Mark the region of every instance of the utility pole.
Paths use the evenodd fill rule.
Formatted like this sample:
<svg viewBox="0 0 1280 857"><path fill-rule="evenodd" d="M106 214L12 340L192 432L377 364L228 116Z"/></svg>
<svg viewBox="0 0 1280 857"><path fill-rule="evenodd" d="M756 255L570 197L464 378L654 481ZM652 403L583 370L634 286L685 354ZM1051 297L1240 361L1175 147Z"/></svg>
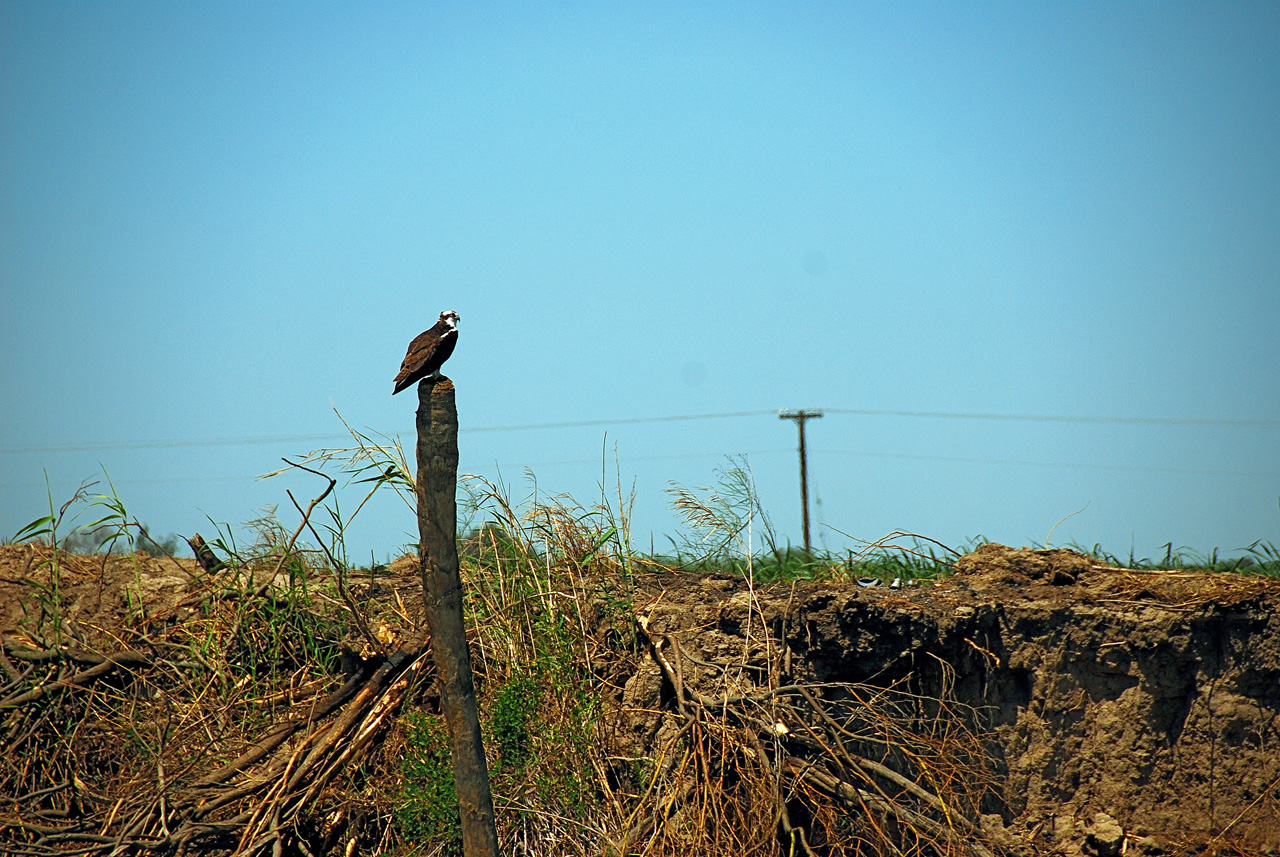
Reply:
<svg viewBox="0 0 1280 857"><path fill-rule="evenodd" d="M798 424L799 436L800 482L801 490L804 549L807 556L811 556L810 523L807 481L807 458L805 424L808 419L823 417L823 412L819 410L802 410L795 411L783 411L779 412L779 418L793 420Z"/></svg>

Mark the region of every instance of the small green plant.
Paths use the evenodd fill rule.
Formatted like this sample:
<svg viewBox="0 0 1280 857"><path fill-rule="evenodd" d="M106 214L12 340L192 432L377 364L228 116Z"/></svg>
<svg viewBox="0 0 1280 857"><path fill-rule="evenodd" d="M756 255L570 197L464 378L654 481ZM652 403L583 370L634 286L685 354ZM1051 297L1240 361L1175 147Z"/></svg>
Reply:
<svg viewBox="0 0 1280 857"><path fill-rule="evenodd" d="M291 538L276 516L274 507L269 507L247 524L258 538L245 552L245 563L231 575L244 588L268 586L258 597L236 599L235 605L238 615L230 636L224 643L229 670L234 676L275 679L303 668L318 676L335 672L347 629L339 614L323 607L325 600L314 595L332 595L322 590L332 587L332 579L323 580L319 593L309 591L308 579L322 562L321 553ZM269 581L244 570L255 567L275 570L277 577Z"/></svg>
<svg viewBox="0 0 1280 857"><path fill-rule="evenodd" d="M896 531L866 545L859 551L850 550L842 561L834 558L830 570L850 579L877 578L887 583L893 580L921 580L934 579L948 575L953 571L954 563L960 556L976 549L988 540L980 535L957 549L919 534ZM853 540L848 534L832 528L838 533Z"/></svg>
<svg viewBox="0 0 1280 857"><path fill-rule="evenodd" d="M247 604L242 611L242 620L236 625L234 634L226 641L229 668L232 675L277 679L304 668L317 676L336 672L346 627L333 616L316 610L300 588L288 588L269 596Z"/></svg>
<svg viewBox="0 0 1280 857"><path fill-rule="evenodd" d="M395 797L394 817L402 837L409 842L429 843L440 846L439 854L452 856L462 854L461 830L456 789L452 772L447 734L441 717L425 713L410 713L403 718L407 734L405 753L400 765L402 781Z"/></svg>
<svg viewBox="0 0 1280 857"><path fill-rule="evenodd" d="M529 760L531 749L531 739L530 726L538 707L541 693L537 683L532 676L516 676L507 681L495 697L491 716L491 730L499 755L498 771L521 771Z"/></svg>
<svg viewBox="0 0 1280 857"><path fill-rule="evenodd" d="M55 506L46 470L45 475L49 514L36 519L19 530L11 540L15 543L30 541L47 544L52 550L33 565L33 569L48 568L48 584L42 584L33 579L28 583L37 593L38 610L34 618L23 604L29 631L37 639L52 647L61 646L64 635L63 602L61 587L63 570L59 550L59 532L67 525L73 525L82 511L71 512L84 502L90 489L98 483L87 481L81 484L71 498L59 507ZM49 637L44 636L49 625Z"/></svg>

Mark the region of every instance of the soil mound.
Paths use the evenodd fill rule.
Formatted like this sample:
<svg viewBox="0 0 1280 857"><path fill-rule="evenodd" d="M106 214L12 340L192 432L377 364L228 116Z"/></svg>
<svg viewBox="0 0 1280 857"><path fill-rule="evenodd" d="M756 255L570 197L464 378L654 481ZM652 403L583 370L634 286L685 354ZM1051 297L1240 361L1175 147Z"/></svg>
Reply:
<svg viewBox="0 0 1280 857"><path fill-rule="evenodd" d="M1038 580L1058 585L1069 585L1077 582L1082 573L1092 570L1094 564L1089 558L1069 549L1016 549L989 542L957 561L955 567L956 574L968 578L973 582L980 581L988 585L999 584L1016 585Z"/></svg>

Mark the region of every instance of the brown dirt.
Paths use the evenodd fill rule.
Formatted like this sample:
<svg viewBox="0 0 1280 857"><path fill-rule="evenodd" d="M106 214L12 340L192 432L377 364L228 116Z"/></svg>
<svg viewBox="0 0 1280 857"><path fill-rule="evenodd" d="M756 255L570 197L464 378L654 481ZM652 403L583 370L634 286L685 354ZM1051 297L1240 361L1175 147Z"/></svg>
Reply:
<svg viewBox="0 0 1280 857"><path fill-rule="evenodd" d="M926 696L948 696L974 708L999 785L984 805L983 828L994 844L1011 853L1116 854L1278 853L1280 845L1280 579L1185 572L1137 572L1101 567L1073 551L1015 549L989 544L959 561L955 577L900 589L808 581L751 588L741 577L657 572L641 575L635 595L635 612L652 634L673 638L694 664L735 658L764 670L782 662L789 681L903 683ZM164 622L183 621L182 598L209 582L192 559L64 557L57 596L68 619L64 642L104 652L137 644L119 637L140 615ZM39 635L41 603L53 603L47 548L0 546L0 633L38 647L49 646L47 621ZM661 710L670 693L656 664L644 661L616 699L624 711ZM364 595L411 602L418 597L415 562L400 561ZM644 715L618 724L638 754L665 733L662 717ZM684 677L693 688L711 686L712 670Z"/></svg>
<svg viewBox="0 0 1280 857"><path fill-rule="evenodd" d="M94 649L108 650L119 647L118 635L128 615L157 616L169 612L188 591L188 587L204 574L193 559L156 558L140 554L128 557L82 556L58 552L59 573L55 575L52 567L53 551L45 546L31 544L0 547L0 632L43 649L47 641L40 639L56 633L49 620L53 611L42 617L41 610L60 602L59 614L72 622L61 629L68 639Z"/></svg>
<svg viewBox="0 0 1280 857"><path fill-rule="evenodd" d="M61 644L98 652L109 652L135 643L123 629L186 621L196 615L197 595L230 585L218 573L206 574L193 558L154 557L143 554L120 556L84 556L58 552L57 596L62 610L41 610L54 604L53 551L45 545L28 544L0 546L0 633L11 640L39 649L54 645L55 632L49 617L56 613L63 618ZM402 621L400 604L413 616L422 616L422 597L416 559L406 556L381 572L375 584L358 579L347 582L353 595L367 613L371 630L389 644L410 638L419 630ZM288 573L280 570L272 582L282 588L288 585ZM259 570L252 584L265 585L268 576ZM363 647L354 630L349 639L355 651Z"/></svg>
<svg viewBox="0 0 1280 857"><path fill-rule="evenodd" d="M1074 551L1016 549L990 543L959 561L955 577L902 589L808 582L755 588L754 599L743 580L727 577L647 580L649 626L707 661L742 648L750 617L759 614L790 651L795 681L888 683L905 680L924 695L949 695L976 709L1001 786L985 808L984 825L994 842L1016 852L1083 854L1280 852L1280 579L1187 572L1138 572L1102 567Z"/></svg>

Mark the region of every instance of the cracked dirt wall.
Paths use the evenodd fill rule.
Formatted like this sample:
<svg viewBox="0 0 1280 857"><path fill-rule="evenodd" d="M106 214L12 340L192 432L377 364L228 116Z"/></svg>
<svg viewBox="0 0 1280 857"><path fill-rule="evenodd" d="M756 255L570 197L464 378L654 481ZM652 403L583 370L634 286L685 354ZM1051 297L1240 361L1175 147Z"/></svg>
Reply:
<svg viewBox="0 0 1280 857"><path fill-rule="evenodd" d="M1170 853L1223 844L1269 854L1280 849L1280 582L1272 578L1106 569L1071 551L1016 551L990 544L960 562L957 575L939 583L899 589L802 582L747 590L743 581L710 576L692 585L667 586L646 612L651 627L712 661L741 650L753 617L774 631L796 681L889 683L904 680L926 695L948 694L976 709L1001 785L985 807L984 823L995 843L1025 853Z"/></svg>

